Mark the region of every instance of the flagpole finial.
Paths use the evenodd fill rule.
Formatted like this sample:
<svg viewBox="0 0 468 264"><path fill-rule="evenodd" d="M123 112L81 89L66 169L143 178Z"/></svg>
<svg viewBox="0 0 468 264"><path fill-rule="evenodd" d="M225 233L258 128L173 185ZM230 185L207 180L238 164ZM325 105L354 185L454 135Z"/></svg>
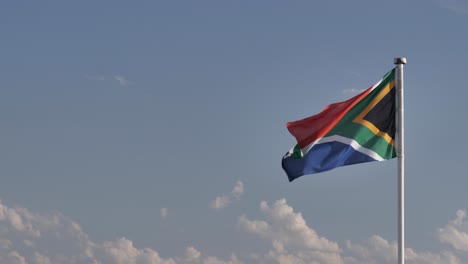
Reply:
<svg viewBox="0 0 468 264"><path fill-rule="evenodd" d="M394 64L398 65L401 64L406 64L406 58L404 57L400 57L398 58L394 58Z"/></svg>

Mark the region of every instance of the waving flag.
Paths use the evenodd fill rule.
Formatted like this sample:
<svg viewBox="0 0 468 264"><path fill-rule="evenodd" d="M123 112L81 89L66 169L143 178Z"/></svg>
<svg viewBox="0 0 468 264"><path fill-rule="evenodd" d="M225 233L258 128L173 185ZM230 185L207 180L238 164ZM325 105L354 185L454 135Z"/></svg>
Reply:
<svg viewBox="0 0 468 264"><path fill-rule="evenodd" d="M298 143L282 158L282 166L288 176L289 182L301 176L327 171L342 166L366 162L388 160L397 156L394 146L395 130L395 69L392 69L376 84L349 100L329 105L320 113L304 119L287 123L287 128L296 139Z"/></svg>

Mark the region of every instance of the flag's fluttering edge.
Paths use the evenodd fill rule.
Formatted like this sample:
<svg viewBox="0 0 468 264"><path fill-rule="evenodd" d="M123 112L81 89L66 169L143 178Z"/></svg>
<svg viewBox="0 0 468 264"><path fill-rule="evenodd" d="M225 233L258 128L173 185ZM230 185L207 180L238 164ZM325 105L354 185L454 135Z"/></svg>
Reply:
<svg viewBox="0 0 468 264"><path fill-rule="evenodd" d="M394 146L395 128L395 68L384 76L378 83L359 94L349 100L329 105L320 113L304 119L287 123L287 128L296 139L298 143L282 158L282 166L291 181L303 175L327 171L342 166L366 162L387 160L396 157L396 152Z"/></svg>

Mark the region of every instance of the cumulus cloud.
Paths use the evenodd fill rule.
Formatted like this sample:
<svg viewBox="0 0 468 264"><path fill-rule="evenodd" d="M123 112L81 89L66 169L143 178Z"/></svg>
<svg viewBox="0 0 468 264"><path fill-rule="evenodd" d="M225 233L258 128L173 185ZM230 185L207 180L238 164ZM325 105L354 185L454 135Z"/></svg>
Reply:
<svg viewBox="0 0 468 264"><path fill-rule="evenodd" d="M237 181L237 182L232 191L232 195L239 200L242 195L244 191L244 186L242 182L241 181Z"/></svg>
<svg viewBox="0 0 468 264"><path fill-rule="evenodd" d="M197 263L210 264L243 264L243 262L239 261L235 255L232 255L229 260L222 260L212 256L204 257L202 255L197 249L192 246L186 248L185 258L179 258L177 259L178 263L182 263L193 264Z"/></svg>
<svg viewBox="0 0 468 264"><path fill-rule="evenodd" d="M137 248L131 240L123 237L102 242L94 242L81 228L77 223L58 212L50 213L35 213L22 207L10 207L0 202L0 263L17 264L29 263L34 264L50 264L54 263L73 264L87 263L92 264L226 264L258 263L263 264L362 264L392 264L397 262L397 243L375 235L360 243L347 241L342 245L325 237L310 227L300 213L295 211L283 198L270 205L264 201L260 203L260 211L265 219L250 219L244 215L238 217L238 223L242 230L266 242L269 247L263 252L254 252L240 259L233 254L225 260L204 254L193 246L188 246L181 256L163 257L153 248ZM459 210L455 219L437 231L440 241L450 244L459 251L466 251L467 224L465 211ZM417 251L406 247L406 264L455 264L468 263L451 251L434 252Z"/></svg>
<svg viewBox="0 0 468 264"><path fill-rule="evenodd" d="M350 256L344 256L344 263L349 264L356 264L367 263L371 264L392 263L397 263L397 254L398 246L396 242L390 242L379 236L375 235L362 243L352 243L349 241L346 242L346 248ZM451 252L445 251L440 253L422 252L417 252L410 248L405 248L405 263L412 264L438 264L442 263L449 264L461 264L460 259Z"/></svg>
<svg viewBox="0 0 468 264"><path fill-rule="evenodd" d="M192 246L188 247L184 256L164 258L160 256L158 252L150 248L137 249L132 241L126 238L120 238L99 243L91 240L78 224L59 213L44 214L34 213L27 209L19 207L9 207L0 201L0 263L17 264L29 263L36 264L50 264L54 263L69 264L79 264L83 263L98 264L173 264L181 263L186 264L198 264L221 263L240 264L236 256L232 255L229 259L224 260L211 256L205 256Z"/></svg>
<svg viewBox="0 0 468 264"><path fill-rule="evenodd" d="M247 232L257 236L270 243L271 247L267 252L252 254L256 263L300 264L304 263L323 264L392 264L397 262L397 243L388 241L376 234L362 243L345 242L345 247L340 247L338 243L319 235L316 231L309 227L301 214L288 205L285 199L277 200L271 207L266 201L261 202L260 209L267 218L263 220L250 220L244 215L239 218L239 224ZM411 264L462 264L460 260L453 252L445 251L438 253L416 251L410 248L405 248L406 263Z"/></svg>
<svg viewBox="0 0 468 264"><path fill-rule="evenodd" d="M233 188L230 195L224 195L226 194L216 197L212 202L211 200L210 206L212 209L219 210L224 208L228 206L234 198L238 200L239 200L244 192L244 186L242 182L241 181L237 181L235 186Z"/></svg>
<svg viewBox="0 0 468 264"><path fill-rule="evenodd" d="M437 230L437 234L440 241L444 243L447 243L454 247L455 249L463 251L468 252L468 223L466 220L466 211L462 210L458 210L456 213L456 217L455 220L451 221L444 227Z"/></svg>
<svg viewBox="0 0 468 264"><path fill-rule="evenodd" d="M341 250L338 244L318 235L316 231L310 228L300 213L296 213L291 206L288 205L284 198L275 202L271 207L264 200L260 205L260 209L267 217L269 222L262 220L250 220L245 216L241 216L239 219L240 226L249 233L256 235L270 242L272 246L271 250L264 254L254 256L257 263L308 263L337 264L344 263L340 255Z"/></svg>
<svg viewBox="0 0 468 264"><path fill-rule="evenodd" d="M200 259L201 255L201 253L196 249L192 246L186 248L185 260L188 262L192 262L197 260Z"/></svg>
<svg viewBox="0 0 468 264"><path fill-rule="evenodd" d="M25 258L15 251L11 251L4 255L0 255L0 263L19 264L25 264L27 263Z"/></svg>
<svg viewBox="0 0 468 264"><path fill-rule="evenodd" d="M222 209L226 207L230 204L231 200L229 196L225 195L223 195L215 198L211 203L211 205L210 205L212 209L218 209L216 210Z"/></svg>

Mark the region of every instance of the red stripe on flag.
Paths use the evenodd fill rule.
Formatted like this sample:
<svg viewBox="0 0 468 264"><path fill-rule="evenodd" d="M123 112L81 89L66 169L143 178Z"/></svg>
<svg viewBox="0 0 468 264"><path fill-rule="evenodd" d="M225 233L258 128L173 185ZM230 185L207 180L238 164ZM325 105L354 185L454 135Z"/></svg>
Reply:
<svg viewBox="0 0 468 264"><path fill-rule="evenodd" d="M371 87L352 98L345 101L331 104L324 108L319 114L300 120L286 123L286 127L296 139L300 148L304 148L311 143L321 138L329 132L341 119L347 112L366 96L368 95L372 87Z"/></svg>

